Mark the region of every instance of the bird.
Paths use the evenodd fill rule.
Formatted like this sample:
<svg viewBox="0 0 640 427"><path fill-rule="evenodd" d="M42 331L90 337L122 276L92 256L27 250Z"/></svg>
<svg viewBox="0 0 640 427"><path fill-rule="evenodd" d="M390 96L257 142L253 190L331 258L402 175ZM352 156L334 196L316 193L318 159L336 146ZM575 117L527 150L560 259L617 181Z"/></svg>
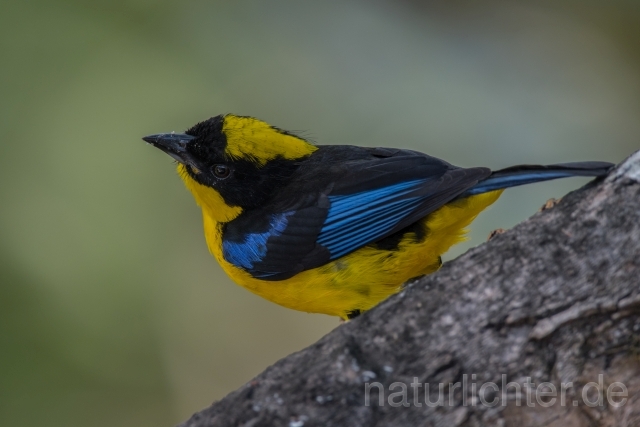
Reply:
<svg viewBox="0 0 640 427"><path fill-rule="evenodd" d="M525 184L573 176L601 177L607 174L614 164L594 161L539 165L518 165L495 171L485 167L458 167L438 158L407 149L342 145L317 145L294 133L280 129L254 117L225 114L198 123L183 133L160 133L141 138L175 159L178 173L202 210L205 239L210 252L233 281L252 292L279 305L304 312L325 314L349 320L369 310L388 297L400 291L406 281L436 272L442 264L441 256L453 245L465 239L466 229L479 213L496 201L504 189Z"/></svg>

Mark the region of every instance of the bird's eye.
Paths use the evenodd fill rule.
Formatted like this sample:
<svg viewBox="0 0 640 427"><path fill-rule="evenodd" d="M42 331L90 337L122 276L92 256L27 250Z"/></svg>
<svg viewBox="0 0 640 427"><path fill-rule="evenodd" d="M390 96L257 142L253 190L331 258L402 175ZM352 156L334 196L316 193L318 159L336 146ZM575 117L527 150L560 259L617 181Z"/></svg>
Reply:
<svg viewBox="0 0 640 427"><path fill-rule="evenodd" d="M214 175L218 178L223 179L227 178L230 174L231 172L231 168L223 164L218 164L213 166L213 171Z"/></svg>

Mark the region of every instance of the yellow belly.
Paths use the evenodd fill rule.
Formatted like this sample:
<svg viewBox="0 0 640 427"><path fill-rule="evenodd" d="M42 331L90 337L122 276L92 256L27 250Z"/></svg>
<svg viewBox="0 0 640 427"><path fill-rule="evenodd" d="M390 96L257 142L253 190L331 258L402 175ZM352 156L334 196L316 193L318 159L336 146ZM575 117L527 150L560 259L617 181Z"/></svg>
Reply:
<svg viewBox="0 0 640 427"><path fill-rule="evenodd" d="M301 311L326 314L346 318L348 313L354 310L366 311L400 289L403 283L409 279L436 271L440 266L440 256L456 243L464 240L467 227L480 212L497 200L503 190L499 190L450 202L423 219L428 231L425 239L416 242L414 233L406 233L396 250L385 250L366 246L326 265L302 272L291 278L281 281L263 281L252 277L246 272L227 262L223 257L220 225L203 209L205 235L209 249L225 271L235 282L258 295L282 306Z"/></svg>

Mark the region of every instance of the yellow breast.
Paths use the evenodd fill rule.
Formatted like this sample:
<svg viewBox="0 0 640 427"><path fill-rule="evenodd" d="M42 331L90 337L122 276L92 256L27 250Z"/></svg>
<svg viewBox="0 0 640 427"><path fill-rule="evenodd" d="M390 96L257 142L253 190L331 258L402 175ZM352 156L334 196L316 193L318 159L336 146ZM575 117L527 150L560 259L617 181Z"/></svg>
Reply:
<svg viewBox="0 0 640 427"><path fill-rule="evenodd" d="M226 261L222 254L222 242L221 223L215 218L220 216L203 206L203 215L205 235L209 249L225 271L235 282L258 295L282 306L301 311L345 317L353 310L368 310L390 295L400 290L403 283L409 279L436 271L441 265L440 256L454 244L465 239L466 228L480 212L497 200L503 190L499 190L450 202L423 219L428 231L424 239L416 241L414 233L406 233L396 250L384 250L376 248L372 245L366 246L326 265L302 272L291 278L281 281L261 281Z"/></svg>

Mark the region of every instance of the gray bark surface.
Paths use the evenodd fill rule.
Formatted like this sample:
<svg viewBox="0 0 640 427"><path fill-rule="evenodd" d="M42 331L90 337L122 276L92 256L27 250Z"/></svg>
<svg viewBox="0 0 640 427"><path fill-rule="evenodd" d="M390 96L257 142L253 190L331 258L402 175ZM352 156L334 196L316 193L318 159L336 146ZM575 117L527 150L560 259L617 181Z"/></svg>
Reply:
<svg viewBox="0 0 640 427"><path fill-rule="evenodd" d="M640 426L640 152L636 153L615 169L606 179L595 181L563 198L556 207L537 213L528 220L444 265L439 272L411 283L404 290L363 315L339 327L308 348L280 360L250 382L187 420L182 427L227 426L446 426L591 426ZM547 381L557 388L557 398L551 406L549 397L528 406L524 383L529 379L536 386ZM606 391L614 381L625 385L629 397L621 407L610 404ZM432 403L438 400L438 383L444 384L443 406L425 405L424 383L430 384L428 397ZM603 384L603 403L596 406L598 390L588 382ZM370 404L365 406L365 384L376 382L382 386L370 386ZM501 390L487 389L483 395L479 391L484 382L494 382ZM566 391L565 403L560 401L561 383L574 385ZM408 406L402 405L402 384L406 384ZM503 381L521 384L520 394L513 383L503 391ZM466 378L467 388L452 386ZM415 397L414 380L423 385ZM481 397L488 403L499 401L495 406L482 404ZM380 387L384 400L379 405ZM614 404L623 398L612 396Z"/></svg>

